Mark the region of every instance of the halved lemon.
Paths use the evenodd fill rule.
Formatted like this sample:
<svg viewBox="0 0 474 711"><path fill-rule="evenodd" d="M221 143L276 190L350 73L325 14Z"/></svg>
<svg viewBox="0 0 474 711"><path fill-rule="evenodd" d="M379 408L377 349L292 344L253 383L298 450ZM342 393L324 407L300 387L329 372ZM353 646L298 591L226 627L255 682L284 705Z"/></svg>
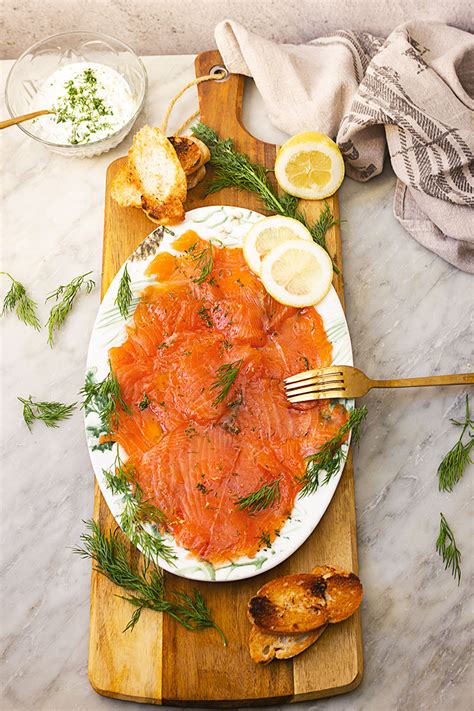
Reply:
<svg viewBox="0 0 474 711"><path fill-rule="evenodd" d="M274 299L283 304L299 308L316 304L321 301L328 292L331 286L333 273L333 267L331 259L326 251L321 247L313 242L307 242L299 239L287 241L274 248L263 258L261 268L261 279L266 289Z"/></svg>
<svg viewBox="0 0 474 711"><path fill-rule="evenodd" d="M260 274L261 262L262 258L274 248L289 240L300 239L311 242L312 238L310 232L302 223L295 219L283 216L276 215L262 219L253 226L245 237L243 247L243 253L248 266L258 275Z"/></svg>
<svg viewBox="0 0 474 711"><path fill-rule="evenodd" d="M288 193L297 197L312 200L327 198L334 193L342 183L345 171L343 157L336 143L324 134L316 132L303 132L289 139L279 150L275 164L275 176L280 187Z"/></svg>

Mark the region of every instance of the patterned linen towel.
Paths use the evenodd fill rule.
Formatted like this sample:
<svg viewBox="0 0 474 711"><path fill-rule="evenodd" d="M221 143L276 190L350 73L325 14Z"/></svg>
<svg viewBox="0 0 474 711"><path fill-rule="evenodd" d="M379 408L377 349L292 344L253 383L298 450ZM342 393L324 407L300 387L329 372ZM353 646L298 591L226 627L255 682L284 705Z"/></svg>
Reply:
<svg viewBox="0 0 474 711"><path fill-rule="evenodd" d="M248 31L237 22L227 20L217 25L215 35L218 47L229 71L253 77L266 105L271 122L289 135L306 130L318 130L335 138L344 156L348 175L360 181L366 181L381 172L387 147L397 180L394 204L395 216L410 234L423 245L460 269L474 274L474 39L471 34L446 25L416 21L406 23L396 28L385 41L370 34L341 31L332 36L318 38L305 45L279 45Z"/></svg>

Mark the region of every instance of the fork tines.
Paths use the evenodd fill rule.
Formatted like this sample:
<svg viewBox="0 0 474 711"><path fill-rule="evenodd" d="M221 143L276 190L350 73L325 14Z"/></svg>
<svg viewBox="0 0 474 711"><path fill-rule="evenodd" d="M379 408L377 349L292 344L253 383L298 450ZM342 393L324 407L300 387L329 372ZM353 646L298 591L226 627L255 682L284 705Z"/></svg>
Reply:
<svg viewBox="0 0 474 711"><path fill-rule="evenodd" d="M285 379L285 393L290 402L294 403L319 399L336 398L344 398L345 385L342 371L336 367L330 367L321 369L314 369L302 372Z"/></svg>

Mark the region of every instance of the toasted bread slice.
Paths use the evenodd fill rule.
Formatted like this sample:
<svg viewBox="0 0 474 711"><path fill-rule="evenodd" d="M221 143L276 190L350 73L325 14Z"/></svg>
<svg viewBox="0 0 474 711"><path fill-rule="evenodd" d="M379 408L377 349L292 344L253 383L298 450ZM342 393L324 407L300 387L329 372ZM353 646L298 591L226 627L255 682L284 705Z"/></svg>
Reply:
<svg viewBox="0 0 474 711"><path fill-rule="evenodd" d="M276 635L265 632L255 625L252 625L250 634L249 643L250 656L254 662L262 664L267 664L275 658L280 659L287 659L293 657L302 652L318 640L328 625L325 625L313 631L297 635Z"/></svg>
<svg viewBox="0 0 474 711"><path fill-rule="evenodd" d="M183 203L177 198L170 196L165 202L160 202L149 200L146 196L142 196L142 201L141 205L143 210L149 219L157 224L166 225L176 225L184 220L185 214Z"/></svg>
<svg viewBox="0 0 474 711"><path fill-rule="evenodd" d="M171 197L166 202L158 202L141 195L141 192L136 182L131 175L127 163L119 168L115 176L111 186L111 194L113 199L122 207L135 207L139 209L141 206L151 221L165 225L178 223L184 220L184 208L182 202Z"/></svg>
<svg viewBox="0 0 474 711"><path fill-rule="evenodd" d="M202 159L201 165L205 164L209 161L211 156L210 151L207 145L202 141L193 135L187 137L198 146L200 150Z"/></svg>
<svg viewBox="0 0 474 711"><path fill-rule="evenodd" d="M359 607L363 596L363 590L359 578L353 573L329 566L319 566L310 574L289 575L278 578L264 585L249 602L248 614L251 621L265 632L288 635L304 633L315 629L327 623L337 623L350 617Z"/></svg>
<svg viewBox="0 0 474 711"><path fill-rule="evenodd" d="M319 566L313 569L312 573L317 576L321 576L326 584L324 595L326 600L326 609L329 623L336 623L344 620L351 616L359 607L361 603L363 595L363 587L358 577L353 573L329 566Z"/></svg>
<svg viewBox="0 0 474 711"><path fill-rule="evenodd" d="M129 152L129 163L131 175L142 188L142 194L159 201L164 201L171 195L184 202L186 195L186 180L184 171L173 147L167 137L159 129L145 126L134 136L132 147Z"/></svg>
<svg viewBox="0 0 474 711"><path fill-rule="evenodd" d="M129 152L129 167L132 178L139 187L141 195L141 206L151 219L161 224L175 224L185 218L183 204L186 198L187 191L186 176L173 147L168 139L158 129L145 126L134 137L133 144Z"/></svg>
<svg viewBox="0 0 474 711"><path fill-rule="evenodd" d="M174 149L182 167L186 175L193 173L200 168L204 161L204 157L199 146L189 137L186 136L182 137L169 137L169 140Z"/></svg>
<svg viewBox="0 0 474 711"><path fill-rule="evenodd" d="M114 177L111 186L111 196L121 207L141 207L141 193L138 185L131 175L127 160L119 169Z"/></svg>
<svg viewBox="0 0 474 711"><path fill-rule="evenodd" d="M204 165L192 174L186 176L187 178L187 185L188 191L192 189L197 185L205 178L206 174L206 169Z"/></svg>
<svg viewBox="0 0 474 711"><path fill-rule="evenodd" d="M126 165L120 167L112 183L111 192L113 199L120 205L126 207L142 207L149 219L158 224L171 225L181 222L184 218L184 203L188 189L193 189L206 175L204 164L210 159L210 151L204 143L193 136L167 138L156 128L145 126L135 135Z"/></svg>
<svg viewBox="0 0 474 711"><path fill-rule="evenodd" d="M254 597L250 598L248 611L250 620L260 628L270 633L287 634L299 634L313 630L326 624L328 620L326 609L326 601L324 595L325 583L322 577L311 574L295 574L281 577L271 581L263 586Z"/></svg>

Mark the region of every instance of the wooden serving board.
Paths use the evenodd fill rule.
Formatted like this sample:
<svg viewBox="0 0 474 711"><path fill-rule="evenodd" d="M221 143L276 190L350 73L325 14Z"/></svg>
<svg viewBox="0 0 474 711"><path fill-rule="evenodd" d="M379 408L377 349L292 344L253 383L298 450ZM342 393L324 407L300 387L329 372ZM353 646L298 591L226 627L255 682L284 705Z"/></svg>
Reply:
<svg viewBox="0 0 474 711"><path fill-rule="evenodd" d="M243 581L216 583L191 582L167 573L167 588L190 592L196 588L203 593L216 621L226 633L229 643L226 649L213 629L192 633L177 625L168 616L146 611L132 632L122 633L132 611L130 605L115 595L120 591L105 578L93 571L91 583L89 677L94 690L106 696L146 703L202 706L236 706L303 701L350 691L359 685L362 677L362 646L359 614L340 624L329 627L314 647L291 660L273 662L267 666L257 666L250 658L248 650L249 625L246 615L247 600L267 580L282 574L310 571L317 564L332 564L358 572L352 457L350 452L344 473L330 505L316 530L301 548L280 566L262 575ZM241 122L244 77L232 76L227 81L202 83L198 88L201 119L216 130L221 137L231 137L238 148L255 161L273 167L277 147L259 141L247 133ZM110 164L107 174L103 255L102 290L104 294L120 266L153 227L140 210L119 208L110 198L110 182L124 158ZM259 201L252 195L229 188L205 199L202 183L189 193L186 209L204 205L227 204L262 210ZM95 483L94 516L105 530L117 527ZM198 55L195 65L197 76L205 75L222 62L219 52L211 51ZM326 237L336 263L342 273L340 232L336 226ZM310 217L317 217L322 205L313 202L302 205ZM335 276L334 285L344 304L342 276ZM339 215L337 196L328 199L335 217ZM130 556L138 558L139 554L129 543Z"/></svg>

